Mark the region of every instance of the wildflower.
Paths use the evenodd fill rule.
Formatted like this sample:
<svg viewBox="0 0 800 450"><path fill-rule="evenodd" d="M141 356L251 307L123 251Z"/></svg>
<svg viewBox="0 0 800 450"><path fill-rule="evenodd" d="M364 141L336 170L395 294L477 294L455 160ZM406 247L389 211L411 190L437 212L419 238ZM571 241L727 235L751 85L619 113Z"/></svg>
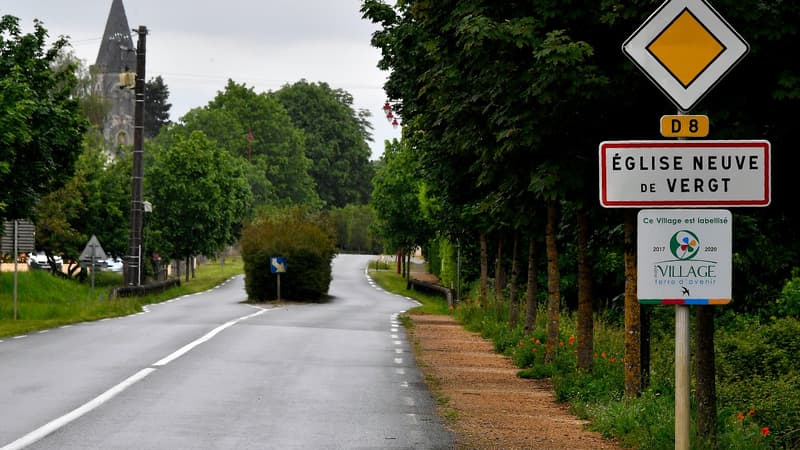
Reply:
<svg viewBox="0 0 800 450"><path fill-rule="evenodd" d="M605 359L606 357L607 359L607 354L605 351L601 353L601 357Z"/></svg>
<svg viewBox="0 0 800 450"><path fill-rule="evenodd" d="M762 427L760 431L762 436L766 436L769 435L770 431L768 427Z"/></svg>
<svg viewBox="0 0 800 450"><path fill-rule="evenodd" d="M524 345L524 341L520 341L518 344L519 347L523 347Z"/></svg>
<svg viewBox="0 0 800 450"><path fill-rule="evenodd" d="M573 335L569 337L569 345L574 345L575 340L575 336Z"/></svg>
<svg viewBox="0 0 800 450"><path fill-rule="evenodd" d="M450 305L449 308L450 311L453 311L454 310L454 306L452 305Z"/></svg>
<svg viewBox="0 0 800 450"><path fill-rule="evenodd" d="M536 339L535 342L537 344L541 344L541 341L538 339Z"/></svg>
<svg viewBox="0 0 800 450"><path fill-rule="evenodd" d="M533 347L532 350L533 353L536 353L537 352L537 348L535 347Z"/></svg>
<svg viewBox="0 0 800 450"><path fill-rule="evenodd" d="M561 341L559 345L562 347L565 345L563 341Z"/></svg>
<svg viewBox="0 0 800 450"><path fill-rule="evenodd" d="M616 358L612 357L609 360L609 362L613 364L614 363L616 362Z"/></svg>
<svg viewBox="0 0 800 450"><path fill-rule="evenodd" d="M754 409L750 409L748 413L748 415L753 416L755 414L755 410Z"/></svg>
<svg viewBox="0 0 800 450"><path fill-rule="evenodd" d="M743 413L740 412L737 417L737 419L738 421L742 421L744 417Z"/></svg>

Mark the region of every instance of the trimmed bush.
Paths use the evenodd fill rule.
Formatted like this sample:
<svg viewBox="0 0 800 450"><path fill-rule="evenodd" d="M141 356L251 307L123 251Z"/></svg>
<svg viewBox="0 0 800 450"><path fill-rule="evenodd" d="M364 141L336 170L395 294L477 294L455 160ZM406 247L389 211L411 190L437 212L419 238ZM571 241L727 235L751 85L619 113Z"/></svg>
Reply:
<svg viewBox="0 0 800 450"><path fill-rule="evenodd" d="M319 301L328 291L331 280L331 262L335 254L334 239L317 217L298 209L294 209L261 217L244 229L242 239L242 253L246 278L246 292L251 300L264 301L277 299L277 276L271 272L271 257L283 257L286 261L286 272L280 275L281 299L301 301Z"/></svg>

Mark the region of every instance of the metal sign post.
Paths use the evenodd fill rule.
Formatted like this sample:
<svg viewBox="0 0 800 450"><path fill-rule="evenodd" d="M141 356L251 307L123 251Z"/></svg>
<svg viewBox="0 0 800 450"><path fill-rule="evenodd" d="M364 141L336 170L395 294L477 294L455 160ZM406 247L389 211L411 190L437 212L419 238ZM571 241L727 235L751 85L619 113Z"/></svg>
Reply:
<svg viewBox="0 0 800 450"><path fill-rule="evenodd" d="M281 300L281 295L280 274L286 272L286 259L282 257L270 257L270 269L272 273L277 275L277 300Z"/></svg>
<svg viewBox="0 0 800 450"><path fill-rule="evenodd" d="M600 154L601 204L606 207L696 207L767 206L770 201L769 166L769 142L763 141L746 143L751 149L743 150L738 142L723 143L725 150L716 150L714 141L664 141L664 145L652 142L602 143ZM622 51L679 109L678 115L662 120L661 134L670 137L705 137L708 133L708 118L702 116L684 117L749 51L749 44L704 0L667 0L622 44ZM719 280L713 271L723 258L717 258L719 247L705 242L707 236L698 237L696 221L663 236L666 242L642 245L642 236L639 232L637 259L649 253L662 253L666 259L648 262L648 268L637 267L637 295L640 300L654 300L653 288L682 289L676 297L659 299L663 304L675 304L675 450L688 450L690 446L689 357L689 310L694 290L712 286ZM639 230L652 229L658 218L644 224L643 211L639 215ZM702 253L713 254L705 261L691 261ZM731 259L729 248L724 264L730 272ZM672 216L663 218L668 223L686 219ZM713 211L696 211L706 216L713 216ZM657 280L647 280L642 273L648 273ZM730 300L730 286L722 296ZM717 164L724 159L738 164ZM725 211L728 224L730 228L730 213ZM681 215L681 210L667 212Z"/></svg>

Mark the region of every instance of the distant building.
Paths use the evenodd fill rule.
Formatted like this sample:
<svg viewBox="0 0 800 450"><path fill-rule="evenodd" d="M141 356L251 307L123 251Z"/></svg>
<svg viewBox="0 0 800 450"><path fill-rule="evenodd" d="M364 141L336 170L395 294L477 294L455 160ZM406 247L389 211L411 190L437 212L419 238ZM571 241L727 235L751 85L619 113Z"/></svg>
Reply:
<svg viewBox="0 0 800 450"><path fill-rule="evenodd" d="M133 89L121 88L120 79L120 74L128 72L135 72L136 64L136 58L135 49L122 0L113 0L95 65L97 72L97 87L110 106L102 129L105 142L114 155L120 145L133 145L135 94Z"/></svg>

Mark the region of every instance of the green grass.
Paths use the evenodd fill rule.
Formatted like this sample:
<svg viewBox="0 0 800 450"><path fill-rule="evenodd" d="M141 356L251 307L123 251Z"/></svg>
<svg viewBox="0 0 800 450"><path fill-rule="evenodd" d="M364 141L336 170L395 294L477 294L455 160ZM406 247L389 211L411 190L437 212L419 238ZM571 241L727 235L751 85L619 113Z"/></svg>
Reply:
<svg viewBox="0 0 800 450"><path fill-rule="evenodd" d="M423 304L411 310L416 313L446 315L450 313L446 299L442 296L432 295L409 289L406 289L407 282L403 277L391 269L386 271L370 271L369 274L375 282L385 290L392 293L413 298Z"/></svg>
<svg viewBox="0 0 800 450"><path fill-rule="evenodd" d="M0 276L0 337L18 335L73 323L127 315L140 312L143 305L156 303L187 294L204 291L213 287L232 276L243 273L243 264L241 260L228 258L224 267L216 263L199 266L196 272L196 276L188 281L182 280L181 285L161 293L142 297L117 298L111 299L109 295L112 288L123 284L122 274L103 272L98 273L95 280L95 290L91 289L89 281L81 282L71 279L61 279L43 271L18 272L17 305L17 320L14 319L13 290L13 273L3 272Z"/></svg>

